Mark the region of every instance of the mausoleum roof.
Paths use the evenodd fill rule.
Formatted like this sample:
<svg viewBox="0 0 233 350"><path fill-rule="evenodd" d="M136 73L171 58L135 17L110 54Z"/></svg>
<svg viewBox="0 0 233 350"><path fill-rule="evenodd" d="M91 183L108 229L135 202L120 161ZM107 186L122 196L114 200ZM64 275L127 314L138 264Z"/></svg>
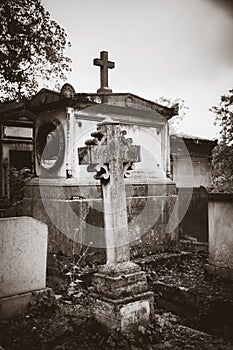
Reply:
<svg viewBox="0 0 233 350"><path fill-rule="evenodd" d="M203 158L204 157L211 157L212 155L212 150L217 144L217 140L211 140L197 137L183 134L184 133L179 133L181 134L174 134L170 135L171 145L171 154L173 157L176 156L182 156L187 155L188 152L190 156L199 157Z"/></svg>
<svg viewBox="0 0 233 350"><path fill-rule="evenodd" d="M92 107L93 113L95 110L95 106L97 106L98 111L105 111L105 114L109 112L111 107L111 112L118 114L126 113L126 115L134 113L136 115L142 112L138 111L144 111L154 117L168 120L178 114L178 105L175 105L171 108L164 106L131 93L107 93L103 94L99 93L76 93L71 85L65 84L59 92L43 88L36 94L29 99L25 99L19 102L13 101L0 105L0 118L3 119L13 114L18 114L21 110L21 114L30 113L33 120L33 114L36 116L40 111L53 110L57 108L72 107L78 110L83 110Z"/></svg>

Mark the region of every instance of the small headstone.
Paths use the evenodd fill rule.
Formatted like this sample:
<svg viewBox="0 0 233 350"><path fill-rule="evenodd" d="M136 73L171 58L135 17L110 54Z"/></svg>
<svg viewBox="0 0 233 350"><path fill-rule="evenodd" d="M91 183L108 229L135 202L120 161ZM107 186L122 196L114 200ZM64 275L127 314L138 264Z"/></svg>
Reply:
<svg viewBox="0 0 233 350"><path fill-rule="evenodd" d="M0 273L0 318L7 318L11 316L9 313L13 313L23 308L24 304L30 301L30 294L31 292L44 290L46 285L46 270L47 248L47 241L48 229L46 225L30 217L12 217L8 218L0 219L0 264L1 268ZM13 309L11 308L14 303Z"/></svg>
<svg viewBox="0 0 233 350"><path fill-rule="evenodd" d="M213 192L208 194L208 212L209 234L209 252L208 265L206 265L206 269L208 273L212 274L221 278L226 279L233 281L233 219L232 221L233 213L233 193L220 193L222 192L215 193Z"/></svg>

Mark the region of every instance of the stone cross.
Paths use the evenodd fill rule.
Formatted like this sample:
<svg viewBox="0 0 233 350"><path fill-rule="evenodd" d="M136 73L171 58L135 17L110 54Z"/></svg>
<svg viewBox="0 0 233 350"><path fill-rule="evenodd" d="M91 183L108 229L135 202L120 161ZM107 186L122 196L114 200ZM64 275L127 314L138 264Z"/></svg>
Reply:
<svg viewBox="0 0 233 350"><path fill-rule="evenodd" d="M100 66L100 75L101 85L100 89L97 90L97 93L111 93L112 91L108 86L108 71L109 67L111 69L115 67L115 63L110 61L108 61L108 52L104 51L101 51L100 54L100 59L96 58L93 60L93 64L97 66Z"/></svg>
<svg viewBox="0 0 233 350"><path fill-rule="evenodd" d="M125 138L126 131L121 131L120 124L110 119L107 119L99 124L96 131L91 134L95 139L85 141L87 146L78 149L80 164L88 164L88 171L96 171L96 178L101 180L102 191L103 195L104 217L105 233L107 256L107 264L114 263L122 263L130 260L127 213L125 187L123 178L128 176L134 162L140 162L140 146L132 145L132 138Z"/></svg>

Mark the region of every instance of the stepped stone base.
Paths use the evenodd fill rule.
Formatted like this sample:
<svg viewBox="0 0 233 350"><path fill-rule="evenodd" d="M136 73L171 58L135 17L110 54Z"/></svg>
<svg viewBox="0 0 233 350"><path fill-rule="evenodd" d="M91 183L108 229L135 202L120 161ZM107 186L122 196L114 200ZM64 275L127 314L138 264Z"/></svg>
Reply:
<svg viewBox="0 0 233 350"><path fill-rule="evenodd" d="M93 313L94 317L101 323L111 329L118 329L125 333L131 332L137 329L138 325L142 325L146 326L149 322L153 313L153 304L154 300L153 293L148 291L146 275L139 266L131 262L126 263L108 264L99 268L98 273L93 276L93 282L94 292L92 296L94 300Z"/></svg>

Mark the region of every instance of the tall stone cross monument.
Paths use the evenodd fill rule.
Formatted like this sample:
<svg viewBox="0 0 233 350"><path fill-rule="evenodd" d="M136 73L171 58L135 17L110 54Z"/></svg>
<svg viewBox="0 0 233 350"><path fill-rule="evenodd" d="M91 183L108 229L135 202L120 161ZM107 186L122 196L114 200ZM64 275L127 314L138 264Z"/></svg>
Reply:
<svg viewBox="0 0 233 350"><path fill-rule="evenodd" d="M96 58L93 60L93 64L97 66L100 66L100 76L101 84L100 89L97 90L97 93L103 94L106 93L111 93L112 91L108 86L108 69L112 69L115 68L115 63L110 61L108 61L108 52L104 51L101 51L100 55L100 59Z"/></svg>
<svg viewBox="0 0 233 350"><path fill-rule="evenodd" d="M105 235L107 252L107 263L122 263L130 260L127 217L126 200L124 178L127 174L129 169L132 167L134 162L140 162L140 146L132 145L132 138L125 139L126 132L121 130L118 122L108 119L98 125L98 130L90 134L95 138L86 141L87 147L79 148L79 158L81 164L88 164L88 171L96 171L97 174L95 178L100 179L102 188L104 212Z"/></svg>
<svg viewBox="0 0 233 350"><path fill-rule="evenodd" d="M80 164L88 164L88 171L96 171L96 179L100 179L101 183L103 198L106 247L107 255L107 264L99 268L98 273L94 275L93 282L95 292L94 315L98 321L105 324L108 328L119 328L124 332L130 331L139 324L144 324L149 321L151 310L153 306L153 294L148 291L146 276L145 272L142 272L139 266L130 261L126 199L124 177L128 175L128 171L132 169L133 163L140 161L140 146L132 145L132 138L125 138L126 131L121 131L120 124L110 119L107 119L98 125L97 131L92 133L93 139L85 141L87 146L78 149Z"/></svg>

